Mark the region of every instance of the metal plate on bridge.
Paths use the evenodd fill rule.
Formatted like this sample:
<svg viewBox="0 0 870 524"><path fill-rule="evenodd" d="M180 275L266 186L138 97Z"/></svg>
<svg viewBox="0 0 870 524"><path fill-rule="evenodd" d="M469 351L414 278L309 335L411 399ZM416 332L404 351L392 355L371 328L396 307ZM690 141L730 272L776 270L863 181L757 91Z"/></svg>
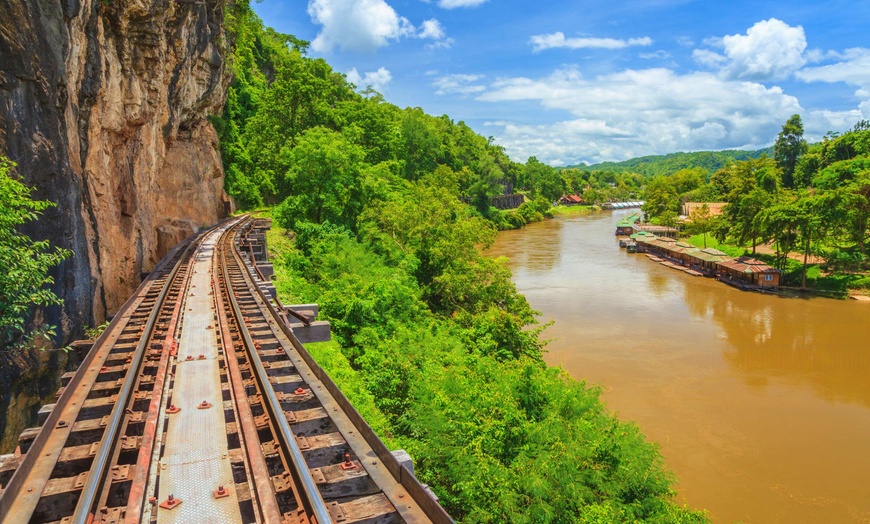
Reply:
<svg viewBox="0 0 870 524"><path fill-rule="evenodd" d="M171 402L182 409L179 413L169 416L159 481L159 500L165 500L170 494L183 502L172 509L159 508L157 521L162 524L189 523L242 523L236 493L232 486L232 472L228 455L227 432L224 418L217 345L215 331L212 326L214 322L214 305L210 294L211 278L209 274L211 259L217 237L213 234L205 243L205 247L197 254L191 283L193 295L189 297L185 308L177 355L177 363ZM229 496L215 499L214 492L223 485L229 490ZM199 408L203 400L212 405L206 409Z"/></svg>

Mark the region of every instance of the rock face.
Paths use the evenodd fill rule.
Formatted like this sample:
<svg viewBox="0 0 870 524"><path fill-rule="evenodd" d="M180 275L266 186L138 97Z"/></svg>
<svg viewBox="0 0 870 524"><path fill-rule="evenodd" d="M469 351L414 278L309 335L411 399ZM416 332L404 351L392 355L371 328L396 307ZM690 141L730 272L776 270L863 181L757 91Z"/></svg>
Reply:
<svg viewBox="0 0 870 524"><path fill-rule="evenodd" d="M80 336L83 325L96 325L119 308L140 282L140 273L149 271L172 246L202 226L216 222L226 212L222 170L215 131L206 118L222 108L229 76L225 61L229 46L223 27L224 2L210 0L3 0L0 12L0 153L15 161L24 182L36 188L34 197L57 202L26 233L73 251L74 255L54 271L55 291L66 301L63 307L41 313L67 337Z"/></svg>

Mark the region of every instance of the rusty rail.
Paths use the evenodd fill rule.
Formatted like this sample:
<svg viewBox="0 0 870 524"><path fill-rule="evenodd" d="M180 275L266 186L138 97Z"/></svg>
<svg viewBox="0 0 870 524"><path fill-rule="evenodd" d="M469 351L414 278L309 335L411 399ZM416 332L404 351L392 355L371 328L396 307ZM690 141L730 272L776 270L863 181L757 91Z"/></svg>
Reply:
<svg viewBox="0 0 870 524"><path fill-rule="evenodd" d="M210 439L226 425L226 442L210 464L223 464L210 479L224 478L232 468L231 486L221 485L214 495L231 496L234 519L280 524L330 524L342 522L401 522L449 524L453 522L405 466L401 466L325 373L306 352L266 292L251 244L239 246L241 233L252 226L246 217L174 249L123 307L91 349L77 373L71 375L54 408L48 411L41 429L26 429L14 474L6 462L0 470L0 523L87 523L159 521L168 515L189 515L190 508L220 509L201 493L179 485L189 478L162 460L186 454L189 448L177 443L178 428L200 419L180 418L169 401L180 391L189 391L193 375L224 398L218 423L208 423ZM178 367L180 361L198 360L190 352L208 332L208 368ZM186 493L196 505L173 510L180 502L172 497L173 488ZM190 293L196 285L210 289L208 296ZM207 326L202 314L213 315L218 322ZM214 378L201 374L200 369L213 369ZM215 246L210 257L202 250Z"/></svg>
<svg viewBox="0 0 870 524"><path fill-rule="evenodd" d="M239 330L247 347L254 349L250 352L250 358L266 399L276 421L283 440L289 451L292 465L297 479L301 484L303 498L309 512L315 518L319 524L332 524L332 518L308 468L287 420L283 415L284 411L271 385L266 371L260 358L255 349L255 344L247 327L244 322L239 322ZM238 320L244 318L236 298L231 292L228 296L232 312ZM221 265L226 283L230 282L229 269L225 254ZM233 257L239 256L233 251ZM240 264L237 258L236 263Z"/></svg>

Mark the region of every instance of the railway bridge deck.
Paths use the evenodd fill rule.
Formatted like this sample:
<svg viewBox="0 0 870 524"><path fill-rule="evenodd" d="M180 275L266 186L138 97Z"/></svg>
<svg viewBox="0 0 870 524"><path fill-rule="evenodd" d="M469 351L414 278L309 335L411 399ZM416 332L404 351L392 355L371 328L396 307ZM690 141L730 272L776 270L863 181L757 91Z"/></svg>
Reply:
<svg viewBox="0 0 870 524"><path fill-rule="evenodd" d="M66 375L56 403L40 411L40 427L24 431L16 454L0 466L0 523L89 523L150 522L174 524L183 522L307 524L453 522L407 466L397 460L303 347L291 326L311 326L311 319L280 304L257 262L262 225L246 216L223 223L177 247L143 283L94 344L78 370ZM323 325L296 329L300 331L322 329Z"/></svg>

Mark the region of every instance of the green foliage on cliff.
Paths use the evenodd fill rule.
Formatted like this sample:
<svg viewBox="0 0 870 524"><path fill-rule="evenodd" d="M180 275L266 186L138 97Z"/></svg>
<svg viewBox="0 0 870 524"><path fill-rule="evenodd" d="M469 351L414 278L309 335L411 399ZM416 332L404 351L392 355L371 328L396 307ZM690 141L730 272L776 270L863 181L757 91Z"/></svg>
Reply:
<svg viewBox="0 0 870 524"><path fill-rule="evenodd" d="M48 325L35 333L25 334L25 320L34 308L61 304L61 300L45 286L54 282L48 271L69 255L68 251L57 248L52 250L47 241L36 241L19 232L18 228L26 223L37 219L42 211L55 204L31 199L31 189L19 182L12 174L15 164L0 156L0 349L17 343L29 341L42 334L50 335L52 328Z"/></svg>
<svg viewBox="0 0 870 524"><path fill-rule="evenodd" d="M243 210L265 205L287 205L316 222L337 221L355 231L355 211L348 208L342 217L334 216L337 209L357 204L361 199L377 199L390 192L389 184L398 179L414 182L428 177L432 185L446 189L500 229L515 228L547 216L549 206L566 193L582 194L591 203L639 196L643 176L556 170L531 156L524 165L510 160L501 147L470 129L464 122L455 122L445 115L434 117L417 108L400 108L385 101L381 95L370 89L359 90L323 60L307 56L308 42L268 29L243 3L229 9L228 24L234 39L233 76L224 113L213 120L219 135L226 176L226 189ZM534 203L521 210L506 213L492 207L492 198L514 190L525 192ZM317 195L312 208L301 209L301 205L309 206L300 195ZM336 162L342 167L336 172L323 166Z"/></svg>

